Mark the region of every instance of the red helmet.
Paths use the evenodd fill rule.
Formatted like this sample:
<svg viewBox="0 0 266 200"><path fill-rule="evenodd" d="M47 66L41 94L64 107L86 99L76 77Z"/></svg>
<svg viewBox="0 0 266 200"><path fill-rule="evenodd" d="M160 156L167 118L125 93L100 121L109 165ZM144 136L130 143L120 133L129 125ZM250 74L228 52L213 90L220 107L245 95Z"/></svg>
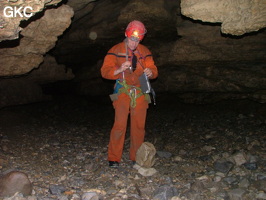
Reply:
<svg viewBox="0 0 266 200"><path fill-rule="evenodd" d="M125 33L126 37L127 37L135 41L140 41L144 38L144 34L145 35L147 31L143 23L139 21L135 20L131 22L130 22L127 27Z"/></svg>

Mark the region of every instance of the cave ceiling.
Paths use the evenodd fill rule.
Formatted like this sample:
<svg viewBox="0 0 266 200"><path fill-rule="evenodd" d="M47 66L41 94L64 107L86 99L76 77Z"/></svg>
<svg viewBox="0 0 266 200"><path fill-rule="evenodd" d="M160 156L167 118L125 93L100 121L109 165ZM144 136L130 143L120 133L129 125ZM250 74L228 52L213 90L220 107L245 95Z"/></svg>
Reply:
<svg viewBox="0 0 266 200"><path fill-rule="evenodd" d="M129 22L136 19L144 23L148 31L143 42L152 52L160 73L158 80L155 84L157 91L164 91L184 93L185 98L189 98L189 94L197 92L230 93L243 93L245 97L251 97L266 103L266 74L265 70L266 52L266 2L262 0L229 0L156 0L152 1L144 0L71 0L66 1L54 0L1 0L0 12L0 77L5 79L18 78L21 82L27 76L33 76L26 81L37 84L59 80L69 80L74 78L79 84L78 90L83 94L87 94L86 90L93 84L104 84L99 73L99 69L106 53L114 44L123 41L125 28ZM28 6L32 8L31 12L21 17L4 17L4 10L6 6L18 7L23 6ZM65 68L65 75L63 70L49 70L60 74L56 76L49 73L54 78L42 77L41 73L33 72L46 65L45 60L55 68ZM101 87L94 94L107 93L109 88ZM31 13L32 17L26 17ZM41 81L36 81L39 77Z"/></svg>

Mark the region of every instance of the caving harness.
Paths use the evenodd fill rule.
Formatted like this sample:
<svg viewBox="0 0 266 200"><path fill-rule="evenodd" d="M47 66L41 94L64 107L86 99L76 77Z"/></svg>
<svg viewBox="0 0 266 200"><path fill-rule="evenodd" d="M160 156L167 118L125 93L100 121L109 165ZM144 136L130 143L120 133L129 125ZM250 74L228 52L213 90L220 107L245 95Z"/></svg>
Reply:
<svg viewBox="0 0 266 200"><path fill-rule="evenodd" d="M119 94L123 93L127 94L130 98L130 106L133 108L137 107L136 106L136 99L143 95L145 96L145 101L146 99L149 103L151 102L150 98L149 93L152 93L153 97L154 105L156 104L155 101L155 93L153 89L151 88L150 83L145 73L142 74L140 78L141 87L134 86L132 85L128 85L125 80L124 76L124 72L122 72L122 82L120 79L116 80L116 86L115 84L114 94ZM126 61L128 61L128 48L126 43L125 41L126 57ZM129 69L131 73L133 72L132 67L129 68L131 69ZM144 70L144 68L141 63L137 60L143 68Z"/></svg>
<svg viewBox="0 0 266 200"><path fill-rule="evenodd" d="M148 101L149 101L148 96L148 94L144 94L141 89L140 87L132 86L133 85L128 85L124 79L121 83L119 80L117 81L122 87L118 90L118 94L124 93L128 95L130 98L130 106L133 108L137 107L136 106L136 99L143 95L145 95L145 99ZM139 92L139 93L137 92L138 90Z"/></svg>

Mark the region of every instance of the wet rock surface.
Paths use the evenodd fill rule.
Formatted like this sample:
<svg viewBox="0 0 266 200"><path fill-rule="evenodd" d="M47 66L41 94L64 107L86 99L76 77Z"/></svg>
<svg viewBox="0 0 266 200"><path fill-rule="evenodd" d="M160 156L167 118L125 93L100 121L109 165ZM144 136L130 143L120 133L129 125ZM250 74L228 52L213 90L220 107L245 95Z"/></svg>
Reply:
<svg viewBox="0 0 266 200"><path fill-rule="evenodd" d="M4 108L0 110L0 173L19 171L26 173L33 186L32 195L23 197L19 192L12 197L2 197L2 199L50 200L57 199L61 200L124 199L190 199L266 199L266 105L246 100L223 101L215 104L201 105L179 103L174 95L164 95L158 94L157 106L150 106L148 112L145 141L152 143L158 152L155 158L155 163L152 167L157 171L151 176L142 176L129 159L129 135L127 133L122 161L118 169L109 168L107 160L107 149L110 131L114 118L113 108L107 96L96 98L85 98L61 97L49 102L20 106Z"/></svg>

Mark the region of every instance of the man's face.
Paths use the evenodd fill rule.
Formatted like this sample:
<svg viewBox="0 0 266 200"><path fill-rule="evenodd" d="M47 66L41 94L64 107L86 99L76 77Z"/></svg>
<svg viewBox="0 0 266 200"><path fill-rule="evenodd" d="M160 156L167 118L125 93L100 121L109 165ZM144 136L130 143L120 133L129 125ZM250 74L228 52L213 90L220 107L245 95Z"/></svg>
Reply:
<svg viewBox="0 0 266 200"><path fill-rule="evenodd" d="M136 49L139 43L139 41L135 41L129 38L127 38L127 46L133 51Z"/></svg>

